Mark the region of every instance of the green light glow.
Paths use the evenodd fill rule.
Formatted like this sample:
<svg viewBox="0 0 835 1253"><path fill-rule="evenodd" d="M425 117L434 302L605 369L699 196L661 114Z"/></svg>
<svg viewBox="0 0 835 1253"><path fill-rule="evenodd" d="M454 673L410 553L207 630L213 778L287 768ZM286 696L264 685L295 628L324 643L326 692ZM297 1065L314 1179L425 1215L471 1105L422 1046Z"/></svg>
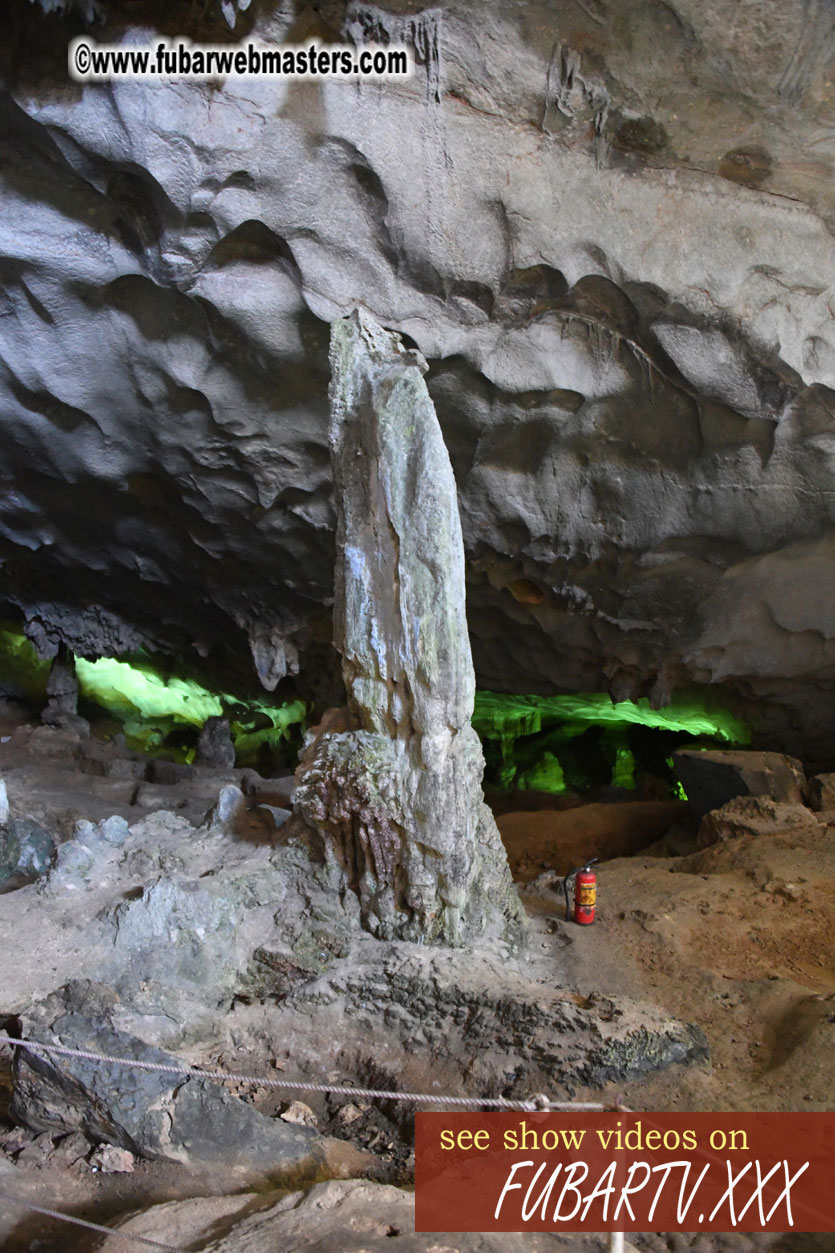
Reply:
<svg viewBox="0 0 835 1253"><path fill-rule="evenodd" d="M239 698L230 693L211 691L194 680L161 676L149 661L128 662L110 658L91 661L76 657L76 669L81 697L105 709L119 721L129 747L151 753L164 750L183 760L193 760L196 741L172 746L169 736L182 737L177 728L198 730L211 717L235 710L230 725L239 765L257 764L263 747L275 751L292 739L294 728L304 727L308 705L300 699L273 706L259 699ZM37 704L43 703L51 663L40 659L30 641L14 630L0 627L0 684L9 692L23 696Z"/></svg>
<svg viewBox="0 0 835 1253"><path fill-rule="evenodd" d="M686 802L688 797L683 785L680 780L676 780L673 785L673 793L675 798ZM673 757L666 758L666 764L672 773L675 771L675 762Z"/></svg>
<svg viewBox="0 0 835 1253"><path fill-rule="evenodd" d="M163 678L147 665L138 666L113 659L101 659L91 662L78 658L75 663L82 694L122 719L128 740L144 751L154 752L160 748L165 738L167 724L185 724L200 728L209 717L222 715L229 706L245 707L245 718L230 723L238 765L254 764L263 744L274 749L290 738L291 727L304 724L307 711L305 702L297 700L273 706L258 700L241 700L230 694L213 692L190 679ZM268 724L256 730L249 729L258 714ZM195 754L187 751L184 756L189 760ZM162 722L163 727L153 726L154 722Z"/></svg>
<svg viewBox="0 0 835 1253"><path fill-rule="evenodd" d="M39 658L31 642L22 634L0 627L0 683L8 692L22 696L36 703L45 701L45 688L50 669L50 663Z"/></svg>
<svg viewBox="0 0 835 1253"><path fill-rule="evenodd" d="M640 728L742 745L750 743L749 729L725 708L692 695L677 695L665 709L653 710L646 699L614 703L605 692L545 697L478 692L472 723L485 745L489 779L505 790L517 787L554 793L591 790L610 779L614 787L635 790L638 757L643 769L669 780L672 793L686 800L681 784L674 781L673 759L659 756L647 765L647 746ZM292 742L304 726L308 707L301 699L277 705L211 690L193 680L162 676L149 661L104 659L92 662L79 658L76 663L81 695L118 719L130 747L149 752L165 752L187 761L194 758L197 731L210 716L228 715L239 764L260 766L264 754L290 766L295 752ZM40 660L31 644L21 633L0 626L0 689L28 698L34 704L43 703L50 662ZM662 740L665 754L677 743Z"/></svg>
<svg viewBox="0 0 835 1253"><path fill-rule="evenodd" d="M115 659L103 658L92 662L77 657L76 668L81 693L118 716L140 716L145 719L171 718L200 727L210 716L220 716L223 712L223 699L191 680L164 679L149 669L141 668Z"/></svg>
<svg viewBox="0 0 835 1253"><path fill-rule="evenodd" d="M480 737L501 740L506 736L513 740L536 733L558 723L568 739L572 738L594 725L638 724L651 728L706 736L734 744L750 743L750 732L743 722L726 710L710 707L686 696L675 696L669 705L657 710L651 708L648 700L613 702L607 693L588 693L545 697L508 695L484 691L476 694L473 724Z"/></svg>
<svg viewBox="0 0 835 1253"><path fill-rule="evenodd" d="M627 747L621 747L616 750L615 761L612 776L612 786L632 791L636 788L635 775L635 759L633 753Z"/></svg>
<svg viewBox="0 0 835 1253"><path fill-rule="evenodd" d="M741 746L750 742L748 727L719 704L680 694L661 710L651 709L648 700L613 702L605 692L547 697L478 692L476 696L473 725L487 747L488 761L493 763L487 777L505 791L516 787L553 792L594 788L594 776L606 769L613 787L633 791L637 788L636 750L643 763L647 747L639 738L644 728L676 737L703 737ZM665 762L670 774L666 776L662 756L652 768L658 777L667 777L672 793L684 799L682 786L675 782L671 758ZM596 739L584 741L575 753L572 743L595 729L599 733Z"/></svg>
<svg viewBox="0 0 835 1253"><path fill-rule="evenodd" d="M257 765L258 753L263 744L276 750L281 743L289 740L293 727L304 728L308 709L307 703L299 699L276 706L270 706L256 701L247 702L248 709L266 715L273 724L269 727L257 730L248 730L245 723L232 722L231 729L236 749L238 764L250 764Z"/></svg>
<svg viewBox="0 0 835 1253"><path fill-rule="evenodd" d="M559 759L552 753L546 750L533 768L529 770L518 778L516 784L520 789L535 790L557 794L563 793L567 790L563 772Z"/></svg>

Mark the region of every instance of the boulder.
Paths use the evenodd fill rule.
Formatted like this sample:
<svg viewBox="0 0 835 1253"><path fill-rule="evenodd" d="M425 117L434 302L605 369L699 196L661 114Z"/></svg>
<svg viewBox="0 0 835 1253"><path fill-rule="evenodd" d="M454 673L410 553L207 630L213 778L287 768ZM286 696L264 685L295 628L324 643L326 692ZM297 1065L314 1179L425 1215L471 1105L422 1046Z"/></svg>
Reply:
<svg viewBox="0 0 835 1253"><path fill-rule="evenodd" d="M835 773L823 773L813 777L807 781L806 790L806 802L812 810L819 813L830 813L835 811Z"/></svg>
<svg viewBox="0 0 835 1253"><path fill-rule="evenodd" d="M110 860L110 853L122 846L129 837L130 829L127 820L118 815L112 815L97 824L85 819L78 820L74 825L72 838L59 846L45 886L51 892L63 892L89 889L96 883L105 862Z"/></svg>
<svg viewBox="0 0 835 1253"><path fill-rule="evenodd" d="M699 817L721 807L735 797L751 795L769 797L776 801L789 804L802 804L804 800L805 777L801 761L776 752L737 750L711 750L707 751L679 750L674 755L677 772L686 792L690 806Z"/></svg>
<svg viewBox="0 0 835 1253"><path fill-rule="evenodd" d="M208 788L234 782L247 792L254 792L266 786L266 782L255 770L248 768L217 767L199 764L192 764L170 761L163 758L154 758L145 760L147 780L155 784L167 786L171 785L181 787L185 784L191 783ZM270 780L270 788L274 781Z"/></svg>
<svg viewBox="0 0 835 1253"><path fill-rule="evenodd" d="M238 818L246 811L246 800L240 788L234 784L228 784L220 790L217 801L207 816L206 821L211 828L227 829L233 826Z"/></svg>
<svg viewBox="0 0 835 1253"><path fill-rule="evenodd" d="M81 756L83 744L85 737L79 729L66 726L57 727L45 725L35 728L27 738L27 746L34 755L49 761L56 761L63 764L78 760Z"/></svg>
<svg viewBox="0 0 835 1253"><path fill-rule="evenodd" d="M8 821L4 826L0 826L0 891L9 890L39 878L48 872L55 859L56 847L52 836L30 817L23 816Z"/></svg>
<svg viewBox="0 0 835 1253"><path fill-rule="evenodd" d="M314 1111L304 1102L294 1100L290 1102L287 1108L279 1115L282 1120L291 1124L314 1127L318 1127L318 1120Z"/></svg>
<svg viewBox="0 0 835 1253"><path fill-rule="evenodd" d="M145 778L151 763L143 754L131 753L125 749L118 751L113 742L105 743L95 740L91 740L81 745L78 767L81 772L88 775L123 780L133 779L139 781Z"/></svg>
<svg viewBox="0 0 835 1253"><path fill-rule="evenodd" d="M127 820L118 815L112 815L96 825L83 821L77 824L76 830L81 829L87 837L94 836L115 847L121 846L128 837L130 829Z"/></svg>
<svg viewBox="0 0 835 1253"><path fill-rule="evenodd" d="M268 1176L313 1169L325 1160L314 1130L263 1116L218 1083L71 1057L48 1057L19 1049L14 1061L12 1110L16 1118L35 1130L82 1131L88 1138L122 1148L137 1156L178 1162L221 1161L227 1166L249 1166ZM115 995L107 986L84 980L68 983L23 1015L20 1034L36 1043L60 1043L72 1048L141 1061L183 1066L183 1061L113 1026L113 1016L120 1006Z"/></svg>
<svg viewBox="0 0 835 1253"><path fill-rule="evenodd" d="M717 843L745 836L772 836L784 834L795 836L805 833L811 836L820 833L822 829L821 823L808 808L801 804L784 803L760 796L738 796L720 808L705 815L699 827L697 843L700 848L705 848Z"/></svg>
<svg viewBox="0 0 835 1253"><path fill-rule="evenodd" d="M277 830L287 822L292 817L292 810L279 807L268 804L262 802L253 807L255 810L268 815L271 820L274 827Z"/></svg>
<svg viewBox="0 0 835 1253"><path fill-rule="evenodd" d="M91 1166L93 1170L108 1174L113 1173L132 1173L134 1169L135 1156L127 1150L113 1145L105 1145L99 1147L92 1155L89 1160Z"/></svg>
<svg viewBox="0 0 835 1253"><path fill-rule="evenodd" d="M250 795L254 804L265 804L283 809L291 809L293 804L295 790L297 785L295 775L289 774L263 780L258 780L250 787L244 786L243 790Z"/></svg>
<svg viewBox="0 0 835 1253"><path fill-rule="evenodd" d="M546 868L564 875L590 858L605 860L637 853L662 837L688 813L683 801L659 802L596 803L565 810L542 810L502 814L497 821L515 880L528 883Z"/></svg>

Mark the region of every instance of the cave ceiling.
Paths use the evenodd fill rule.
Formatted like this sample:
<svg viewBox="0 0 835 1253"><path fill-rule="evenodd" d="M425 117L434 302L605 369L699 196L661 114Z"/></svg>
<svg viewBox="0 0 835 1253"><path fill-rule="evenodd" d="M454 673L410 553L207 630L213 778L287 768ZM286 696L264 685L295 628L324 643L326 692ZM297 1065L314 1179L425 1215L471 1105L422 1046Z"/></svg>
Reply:
<svg viewBox="0 0 835 1253"><path fill-rule="evenodd" d="M335 516L327 441L329 322L359 305L419 348L455 471L466 547L470 630L479 685L509 692L606 691L663 705L676 689L717 684L754 716L760 735L795 752L834 743L835 619L833 463L835 456L835 97L832 5L822 0L561 0L557 3L339 4L225 6L134 2L73 6L63 14L11 0L0 60L0 614L20 620L46 656L62 642L88 657L146 650L237 665L271 689L317 654L331 613ZM248 35L272 43L408 36L424 58L405 85L244 79L77 84L67 78L66 41L89 25L100 42L147 41L161 32L230 42Z"/></svg>

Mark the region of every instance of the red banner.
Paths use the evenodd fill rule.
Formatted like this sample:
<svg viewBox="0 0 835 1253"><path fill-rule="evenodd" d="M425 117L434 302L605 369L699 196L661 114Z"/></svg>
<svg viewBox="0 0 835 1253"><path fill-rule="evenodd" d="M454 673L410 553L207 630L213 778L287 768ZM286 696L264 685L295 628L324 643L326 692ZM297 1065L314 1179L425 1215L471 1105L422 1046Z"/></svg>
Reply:
<svg viewBox="0 0 835 1253"><path fill-rule="evenodd" d="M416 1118L416 1230L420 1232L626 1231L705 1232L835 1232L835 1114L752 1113L674 1113L577 1113L418 1114Z"/></svg>

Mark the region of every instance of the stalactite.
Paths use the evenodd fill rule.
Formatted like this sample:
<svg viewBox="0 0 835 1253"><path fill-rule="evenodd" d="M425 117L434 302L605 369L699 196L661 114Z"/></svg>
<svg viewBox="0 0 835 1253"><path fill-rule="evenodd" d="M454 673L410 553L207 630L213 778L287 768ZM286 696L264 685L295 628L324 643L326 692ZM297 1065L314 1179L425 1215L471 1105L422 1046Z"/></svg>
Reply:
<svg viewBox="0 0 835 1253"><path fill-rule="evenodd" d="M396 44L409 43L413 45L417 62L425 66L427 82L426 87L428 97L438 104L441 99L442 54L441 45L442 13L440 9L428 9L416 14L407 16L395 15L371 5L351 4L348 9L343 28L345 36L358 45L364 43Z"/></svg>

